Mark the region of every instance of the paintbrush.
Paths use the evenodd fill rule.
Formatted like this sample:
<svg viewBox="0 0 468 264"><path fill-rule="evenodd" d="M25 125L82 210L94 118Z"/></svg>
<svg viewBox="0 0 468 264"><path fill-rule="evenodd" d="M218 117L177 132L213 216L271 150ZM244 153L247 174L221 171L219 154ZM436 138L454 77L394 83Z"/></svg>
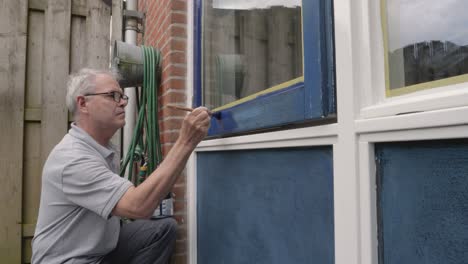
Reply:
<svg viewBox="0 0 468 264"><path fill-rule="evenodd" d="M171 104L167 105L167 107L174 109L180 110L184 111L191 112L195 109L191 108L185 107L174 105L169 105Z"/></svg>
<svg viewBox="0 0 468 264"><path fill-rule="evenodd" d="M195 109L187 107L186 107L175 105L167 104L169 105L165 105L170 108L184 111L191 112ZM208 109L208 113L211 117L212 116L218 119L219 119L220 116L219 113L214 113L209 110Z"/></svg>

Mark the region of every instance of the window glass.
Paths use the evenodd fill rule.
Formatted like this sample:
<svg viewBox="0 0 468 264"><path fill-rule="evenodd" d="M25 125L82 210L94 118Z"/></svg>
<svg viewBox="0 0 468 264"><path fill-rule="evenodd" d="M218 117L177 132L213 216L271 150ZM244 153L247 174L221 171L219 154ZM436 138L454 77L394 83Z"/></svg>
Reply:
<svg viewBox="0 0 468 264"><path fill-rule="evenodd" d="M468 0L452 0L448 1L432 0L382 0L386 53L387 96L397 95L424 89L468 81L468 32L466 28L468 24L468 17L465 13L468 9Z"/></svg>
<svg viewBox="0 0 468 264"><path fill-rule="evenodd" d="M299 77L303 76L302 47L301 0L210 0L203 1L202 62L202 91L203 105L212 108L218 107Z"/></svg>

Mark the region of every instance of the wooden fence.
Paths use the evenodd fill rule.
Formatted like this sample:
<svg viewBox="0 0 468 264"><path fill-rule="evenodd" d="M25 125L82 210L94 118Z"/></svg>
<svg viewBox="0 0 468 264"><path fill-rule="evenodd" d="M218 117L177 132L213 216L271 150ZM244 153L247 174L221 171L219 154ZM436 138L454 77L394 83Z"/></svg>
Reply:
<svg viewBox="0 0 468 264"><path fill-rule="evenodd" d="M70 119L65 103L67 75L83 67L108 68L111 39L122 39L122 0L103 1L95 0L0 0L0 170L0 259L2 263L29 263L31 256L31 243L37 219L40 196L42 166L50 151L67 132Z"/></svg>

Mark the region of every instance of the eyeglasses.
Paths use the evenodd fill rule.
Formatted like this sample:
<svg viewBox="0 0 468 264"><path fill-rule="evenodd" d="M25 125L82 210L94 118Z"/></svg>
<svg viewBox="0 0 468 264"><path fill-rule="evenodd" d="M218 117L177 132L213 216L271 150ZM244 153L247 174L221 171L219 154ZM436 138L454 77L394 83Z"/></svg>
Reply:
<svg viewBox="0 0 468 264"><path fill-rule="evenodd" d="M86 94L83 96L105 95L104 96L112 97L113 98L115 102L119 103L121 99L125 100L126 101L130 98L126 95L116 91L111 91L113 92L95 93Z"/></svg>

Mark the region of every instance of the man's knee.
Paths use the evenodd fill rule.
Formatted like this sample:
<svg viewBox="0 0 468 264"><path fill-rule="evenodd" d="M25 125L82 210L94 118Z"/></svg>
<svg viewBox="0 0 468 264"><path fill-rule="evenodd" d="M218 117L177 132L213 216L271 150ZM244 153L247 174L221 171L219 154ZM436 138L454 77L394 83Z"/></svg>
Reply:
<svg viewBox="0 0 468 264"><path fill-rule="evenodd" d="M177 234L177 230L178 226L177 221L173 218L164 218L166 219L161 219L164 221L164 225L165 229L169 235L175 239L175 238Z"/></svg>
<svg viewBox="0 0 468 264"><path fill-rule="evenodd" d="M174 240L174 242L176 238L178 225L176 220L170 217L162 219L154 220L158 227L158 228L163 235L164 233L164 238L165 236L168 241Z"/></svg>

